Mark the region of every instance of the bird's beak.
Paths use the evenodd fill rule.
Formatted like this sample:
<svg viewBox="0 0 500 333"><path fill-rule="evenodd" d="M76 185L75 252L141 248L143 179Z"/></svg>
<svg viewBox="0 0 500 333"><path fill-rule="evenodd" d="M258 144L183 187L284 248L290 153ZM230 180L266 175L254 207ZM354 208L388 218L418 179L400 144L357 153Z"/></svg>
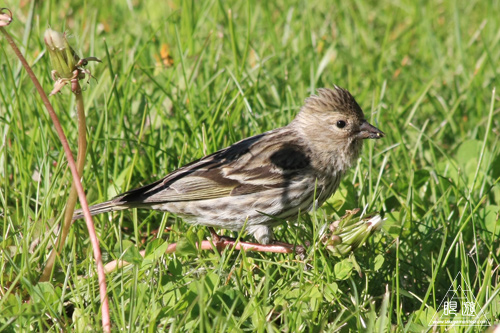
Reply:
<svg viewBox="0 0 500 333"><path fill-rule="evenodd" d="M383 132L366 121L363 121L362 125L360 127L360 131L357 136L360 139L379 139L385 136Z"/></svg>

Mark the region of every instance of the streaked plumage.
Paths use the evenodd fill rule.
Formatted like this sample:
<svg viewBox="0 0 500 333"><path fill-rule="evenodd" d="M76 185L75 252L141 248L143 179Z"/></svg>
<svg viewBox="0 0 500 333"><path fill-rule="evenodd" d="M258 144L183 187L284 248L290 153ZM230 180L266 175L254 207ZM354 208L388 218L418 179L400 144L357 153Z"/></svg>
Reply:
<svg viewBox="0 0 500 333"><path fill-rule="evenodd" d="M318 207L335 192L343 175L357 159L361 150L363 138L381 138L383 133L366 122L362 110L348 91L335 86L335 89L318 89L319 94L309 97L296 118L287 126L245 139L172 172L164 178L153 183L120 195L109 201L90 207L93 215L106 212L130 208L145 208L176 213L190 223L238 231L247 223L247 231L261 243L266 244L272 242L272 227L284 220L290 219L311 208L315 195ZM75 214L75 219L82 217L81 211Z"/></svg>

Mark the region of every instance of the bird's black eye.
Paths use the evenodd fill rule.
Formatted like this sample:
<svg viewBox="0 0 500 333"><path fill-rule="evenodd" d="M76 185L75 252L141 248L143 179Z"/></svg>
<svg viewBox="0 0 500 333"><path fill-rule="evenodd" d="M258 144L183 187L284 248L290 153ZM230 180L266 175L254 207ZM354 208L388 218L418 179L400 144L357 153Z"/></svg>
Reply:
<svg viewBox="0 0 500 333"><path fill-rule="evenodd" d="M344 128L346 126L346 122L342 120L338 120L340 121L337 121L336 126L339 128Z"/></svg>

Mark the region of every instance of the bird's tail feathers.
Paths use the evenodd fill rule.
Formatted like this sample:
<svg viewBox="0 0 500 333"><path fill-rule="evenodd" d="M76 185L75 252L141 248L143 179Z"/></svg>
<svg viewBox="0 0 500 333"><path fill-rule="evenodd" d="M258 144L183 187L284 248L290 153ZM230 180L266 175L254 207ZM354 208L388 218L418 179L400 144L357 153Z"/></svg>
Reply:
<svg viewBox="0 0 500 333"><path fill-rule="evenodd" d="M92 216L103 213L108 212L123 210L131 207L123 205L121 203L114 199L109 201L97 204L90 207L89 208ZM84 217L83 210L79 209L75 211L72 219L75 220L79 219Z"/></svg>

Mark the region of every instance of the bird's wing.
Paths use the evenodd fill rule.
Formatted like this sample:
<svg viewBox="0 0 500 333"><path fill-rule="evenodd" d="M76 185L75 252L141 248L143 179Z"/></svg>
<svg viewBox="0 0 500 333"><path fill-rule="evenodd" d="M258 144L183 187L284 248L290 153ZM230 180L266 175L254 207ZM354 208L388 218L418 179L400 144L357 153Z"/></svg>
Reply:
<svg viewBox="0 0 500 333"><path fill-rule="evenodd" d="M306 168L310 167L309 153L303 144L292 135L286 127L245 139L229 147L191 163L171 173L164 178L156 182L123 194L116 198L119 202L136 203L157 203L202 200L260 192L272 188L287 186L291 180L302 172Z"/></svg>

